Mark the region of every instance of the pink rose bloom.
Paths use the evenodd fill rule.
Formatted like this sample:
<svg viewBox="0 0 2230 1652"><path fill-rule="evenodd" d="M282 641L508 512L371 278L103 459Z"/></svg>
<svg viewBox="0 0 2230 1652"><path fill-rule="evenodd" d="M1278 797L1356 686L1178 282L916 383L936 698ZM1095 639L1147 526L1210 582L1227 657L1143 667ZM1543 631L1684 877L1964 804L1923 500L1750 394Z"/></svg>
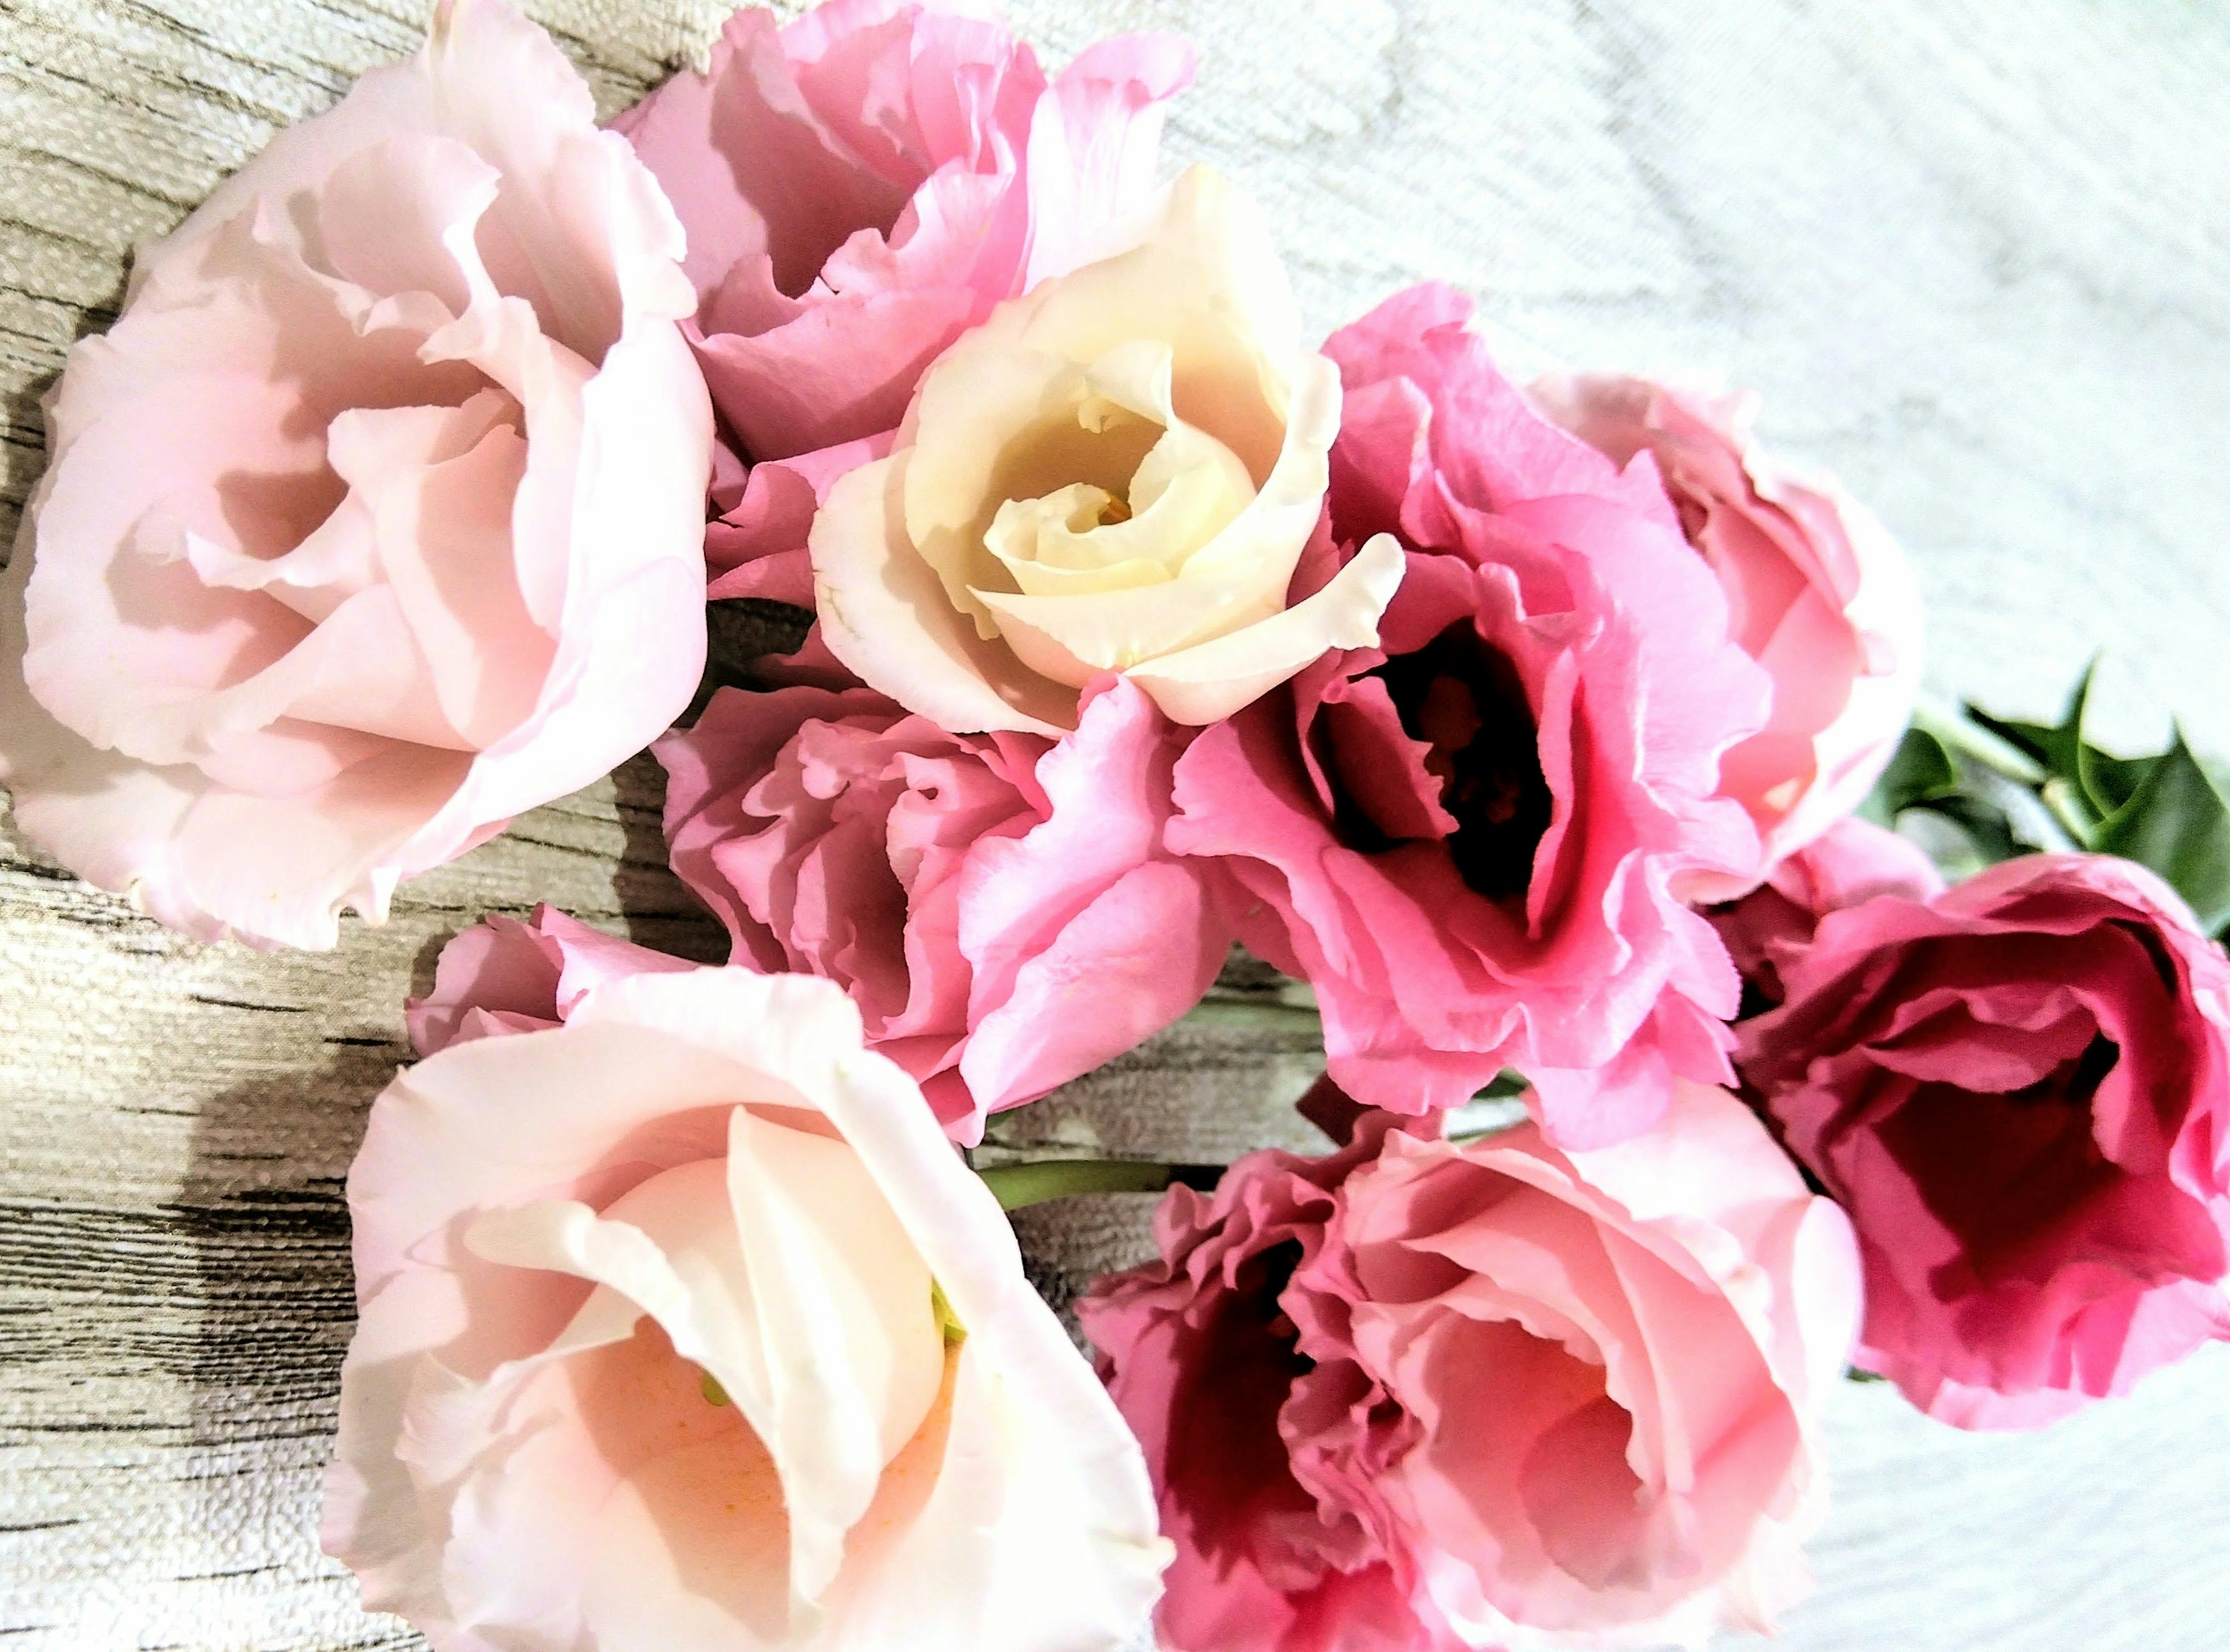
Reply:
<svg viewBox="0 0 2230 1652"><path fill-rule="evenodd" d="M2224 1280L2230 1237L2230 960L2198 930L2182 902L2143 867L2104 856L2053 855L2009 860L1926 902L1887 896L1823 917L1810 948L1780 964L1787 1005L1742 1029L1743 1070L1782 1125L1788 1145L1852 1216L1866 1262L1867 1312L1856 1363L1895 1381L1915 1405L1946 1423L1978 1429L2034 1427L2130 1387L2144 1374L2230 1331Z"/></svg>
<svg viewBox="0 0 2230 1652"><path fill-rule="evenodd" d="M863 1049L857 1012L828 983L720 968L607 980L575 1000L564 1026L457 1043L403 1072L377 1101L348 1184L360 1318L345 1365L321 1541L359 1576L367 1606L407 1617L441 1652L896 1648L927 1652L1029 1652L1120 1647L1146 1617L1167 1555L1137 1443L1024 1275L1012 1233L989 1191L961 1163L901 1070Z"/></svg>
<svg viewBox="0 0 2230 1652"><path fill-rule="evenodd" d="M1176 1554L1157 1626L1176 1652L1452 1652L1460 1648L1699 1646L1719 1626L1763 1630L1809 1586L1800 1544L1824 1512L1818 1411L1848 1349L1859 1308L1859 1268L1847 1223L1828 1200L1814 1198L1749 1109L1724 1090L1677 1083L1657 1131L1608 1150L1561 1153L1531 1124L1460 1147L1366 1115L1350 1147L1321 1160L1261 1151L1232 1167L1210 1198L1173 1189L1156 1223L1162 1261L1099 1282L1079 1309L1112 1392L1144 1446Z"/></svg>
<svg viewBox="0 0 2230 1652"><path fill-rule="evenodd" d="M860 1007L871 1044L916 1077L955 1139L973 1145L989 1113L1022 1104L1104 1064L1173 1022L1202 997L1227 955L1230 938L1203 890L1202 869L1162 851L1172 768L1182 738L1134 685L1113 679L1085 702L1077 731L1058 742L1029 734L953 735L867 690L720 691L695 726L654 748L670 775L666 823L674 869L730 929L733 962L756 970L804 972L837 981Z"/></svg>
<svg viewBox="0 0 2230 1652"><path fill-rule="evenodd" d="M678 322L692 307L674 215L625 142L596 130L590 92L545 34L494 0L458 0L436 10L431 40L415 59L368 74L337 108L287 130L139 263L120 321L77 346L48 406L50 460L0 591L0 768L24 833L81 875L196 936L329 948L343 906L379 922L398 880L447 861L498 832L512 815L586 785L648 742L686 705L703 667L702 509L712 415Z"/></svg>
<svg viewBox="0 0 2230 1652"><path fill-rule="evenodd" d="M1685 543L1647 457L1623 470L1533 414L1464 326L1470 303L1447 288L1423 286L1397 297L1327 344L1344 377L1346 414L1332 454L1330 524L1295 590L1337 561L1331 552L1384 532L1400 540L1408 565L1372 647L1334 649L1280 690L1198 738L1178 764L1172 849L1220 859L1236 885L1241 940L1316 989L1331 1077L1359 1101L1409 1114L1459 1103L1511 1064L1534 1081L1550 1133L1566 1146L1600 1144L1647 1128L1671 1091L1666 1075L1726 1079L1724 1020L1737 1009L1738 980L1709 923L1675 897L1680 880L1701 871L1746 876L1758 847L1740 805L1717 796L1719 755L1760 725L1768 699L1765 676L1728 637L1725 599Z"/></svg>
<svg viewBox="0 0 2230 1652"><path fill-rule="evenodd" d="M1048 80L1030 48L996 20L906 0L830 0L783 28L763 8L737 12L714 47L706 73L679 74L615 122L667 189L688 232L686 268L702 301L689 331L719 414L751 460L781 459L886 432L898 424L924 367L996 304L1089 257L1101 235L1150 196L1164 100L1190 82L1191 49L1174 35L1128 36L1093 45Z"/></svg>
<svg viewBox="0 0 2230 1652"><path fill-rule="evenodd" d="M503 1033L544 1030L562 1024L590 987L639 973L676 973L696 967L686 961L603 934L542 903L525 922L494 914L454 936L440 953L433 989L426 998L408 1000L405 1020L413 1045L422 1057L456 1044Z"/></svg>
<svg viewBox="0 0 2230 1652"><path fill-rule="evenodd" d="M1763 885L1740 899L1707 913L1745 981L1774 1004L1783 1000L1780 969L1784 960L1809 943L1821 916L1885 894L1925 903L1944 889L1943 876L1920 846L1896 832L1853 816L1838 821L1811 843L1779 860Z"/></svg>
<svg viewBox="0 0 2230 1652"><path fill-rule="evenodd" d="M1548 415L1622 466L1643 450L1655 459L1689 540L1718 576L1728 597L1736 640L1772 675L1773 710L1766 726L1724 755L1722 792L1743 802L1764 839L1764 871L1856 808L1887 763L1910 717L1919 680L1922 614L1917 588L1902 551L1878 522L1830 480L1803 479L1756 449L1750 434L1756 397L1686 392L1637 377L1556 376L1534 384L1528 394ZM1724 879L1703 878L1695 893L1722 901L1743 891Z"/></svg>

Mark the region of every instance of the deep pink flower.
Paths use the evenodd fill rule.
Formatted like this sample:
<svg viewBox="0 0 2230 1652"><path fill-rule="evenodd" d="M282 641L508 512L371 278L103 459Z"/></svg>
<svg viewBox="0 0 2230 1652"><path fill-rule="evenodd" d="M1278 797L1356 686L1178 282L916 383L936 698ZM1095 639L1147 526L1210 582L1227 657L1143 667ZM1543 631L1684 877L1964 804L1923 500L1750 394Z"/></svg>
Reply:
<svg viewBox="0 0 2230 1652"><path fill-rule="evenodd" d="M1735 640L1772 675L1774 704L1767 726L1728 752L1721 763L1722 791L1743 802L1761 832L1765 851L1761 873L1814 839L1862 801L1889 759L1910 717L1919 679L1922 605L1904 553L1876 520L1829 479L1802 477L1758 450L1750 433L1756 397L1694 393L1629 376L1554 376L1531 386L1528 395L1550 417L1622 466L1644 450L1655 459L1690 542L1711 568L1729 597ZM1698 880L1699 897L1723 900L1743 891L1732 882Z"/></svg>
<svg viewBox="0 0 2230 1652"><path fill-rule="evenodd" d="M1602 1143L1647 1127L1668 1092L1667 1072L1718 1081L1738 982L1710 925L1679 899L1684 878L1748 873L1758 847L1741 805L1718 796L1719 755L1763 722L1769 688L1763 674L1729 639L1724 597L1685 542L1647 456L1623 470L1534 414L1464 327L1469 302L1445 287L1404 292L1328 343L1346 388L1343 427L1332 453L1330 524L1296 589L1376 532L1393 533L1407 550L1407 574L1381 622L1379 647L1336 651L1195 743L1177 765L1173 849L1220 858L1241 890L1236 922L1247 946L1315 987L1332 1077L1360 1101L1409 1114L1462 1102L1509 1064L1535 1081L1550 1130L1568 1145Z"/></svg>
<svg viewBox="0 0 2230 1652"><path fill-rule="evenodd" d="M1924 902L1945 888L1942 876L1920 846L1897 833L1855 817L1846 817L1809 844L1779 860L1763 885L1733 903L1713 909L1708 915L1745 981L1773 1004L1785 997L1779 974L1782 961L1810 942L1821 916L1885 894Z"/></svg>
<svg viewBox="0 0 2230 1652"><path fill-rule="evenodd" d="M784 27L763 8L732 16L704 73L679 74L615 122L665 186L688 233L686 268L702 299L692 335L718 410L751 461L789 457L892 430L928 362L997 303L1086 259L1111 223L1144 204L1152 188L1163 101L1190 81L1193 55L1181 38L1128 36L1091 46L1049 80L1029 48L998 22L910 0L831 0Z"/></svg>
<svg viewBox="0 0 2230 1652"><path fill-rule="evenodd" d="M1857 1363L1895 1380L1915 1404L1943 1421L1974 1429L2033 1427L2113 1394L2210 1338L2230 1337L2230 1302L2223 1290L2230 1227L2230 964L2177 897L2143 868L2104 856L2027 857L1996 866L1926 903L1886 896L1823 917L1812 946L1780 963L1788 1003L1742 1029L1743 1068L1784 1128L1788 1144L1852 1215L1866 1260L1867 1312Z"/></svg>
<svg viewBox="0 0 2230 1652"><path fill-rule="evenodd" d="M1164 1644L1185 1652L1450 1652L1461 1647L1698 1644L1721 1625L1763 1630L1808 1584L1799 1546L1824 1507L1815 1426L1823 1394L1839 1376L1858 1315L1859 1270L1847 1223L1828 1200L1812 1197L1756 1117L1724 1090L1677 1083L1657 1132L1597 1153L1560 1153L1531 1125L1459 1147L1367 1114L1348 1147L1320 1160L1262 1151L1232 1167L1210 1198L1175 1189L1157 1218L1161 1261L1100 1282L1079 1308L1113 1396L1143 1444L1176 1554L1157 1623Z"/></svg>
<svg viewBox="0 0 2230 1652"><path fill-rule="evenodd" d="M439 954L434 986L427 997L408 1000L405 1019L413 1045L421 1057L479 1038L540 1030L564 1024L585 992L607 981L643 973L675 973L696 967L688 961L596 931L545 903L538 905L525 922L495 914L454 936Z"/></svg>
<svg viewBox="0 0 2230 1652"><path fill-rule="evenodd" d="M820 975L841 984L860 1008L871 1043L915 1077L956 1139L974 1142L988 1113L1026 1102L1109 1060L1175 1020L1202 996L1225 957L1230 938L1202 890L1202 869L1162 852L1172 765L1183 738L1134 685L1115 679L1085 700L1078 730L1059 742L1014 731L957 736L867 690L721 691L696 725L655 747L670 778L666 825L675 870L730 929L736 965Z"/></svg>

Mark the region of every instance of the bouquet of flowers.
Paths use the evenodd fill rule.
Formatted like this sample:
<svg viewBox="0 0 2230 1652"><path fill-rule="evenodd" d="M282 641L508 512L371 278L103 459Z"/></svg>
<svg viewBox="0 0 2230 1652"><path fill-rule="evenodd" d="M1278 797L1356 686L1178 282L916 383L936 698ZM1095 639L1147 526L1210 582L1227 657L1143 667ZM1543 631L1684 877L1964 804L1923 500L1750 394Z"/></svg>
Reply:
<svg viewBox="0 0 2230 1652"><path fill-rule="evenodd" d="M1415 287L1312 344L1266 223L1233 180L1160 166L1161 118L1194 70L1180 39L1112 39L1050 74L997 17L927 0L831 0L792 22L738 12L710 57L600 131L588 89L546 35L496 0L441 0L425 48L287 132L139 260L117 325L77 345L48 406L49 460L0 588L0 768L21 831L80 875L197 938L330 948L345 908L378 922L396 888L649 746L667 773L670 863L729 932L729 963L705 967L601 934L550 908L487 918L448 943L348 1182L361 1321L346 1366L323 1542L440 1649L1116 1648L1145 1627L1177 1652L1644 1647L1770 1626L1808 1585L1801 1546L1823 1514L1822 1398L1849 1372L1961 1428L2042 1426L2230 1332L2230 814L2216 771L2187 748L2117 756L2086 738L2084 685L2053 726L1921 699L1919 600L1898 547L1853 498L1759 450L1747 398L1624 376L1503 377L1453 289ZM1327 1146L1200 1167L1073 1159L976 1168L987 1123L1131 1051L1198 1006L1236 946L1302 985L1321 1019L1324 1077L1300 1104ZM1028 1281L1003 1207L1106 1189L1161 1190L1152 1261L1096 1282L1075 1313L1093 1364Z"/></svg>

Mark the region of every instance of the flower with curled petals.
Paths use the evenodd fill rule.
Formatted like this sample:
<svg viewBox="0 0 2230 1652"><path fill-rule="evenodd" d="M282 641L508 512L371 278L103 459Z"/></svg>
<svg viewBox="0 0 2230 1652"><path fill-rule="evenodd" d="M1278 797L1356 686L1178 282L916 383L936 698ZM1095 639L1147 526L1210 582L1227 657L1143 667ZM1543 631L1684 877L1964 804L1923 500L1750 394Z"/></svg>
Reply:
<svg viewBox="0 0 2230 1652"><path fill-rule="evenodd" d="M1137 244L1008 302L952 345L925 374L891 453L839 479L814 522L809 544L822 626L828 648L867 684L954 733L1015 729L1056 735L1075 724L1079 692L1109 672L1128 676L1176 723L1199 726L1227 717L1335 647L1368 646L1402 569L1393 541L1376 539L1321 590L1291 601L1288 587L1324 508L1329 451L1339 428L1340 385L1332 363L1300 344L1299 317L1263 219L1212 170L1197 166L1180 179Z"/></svg>
<svg viewBox="0 0 2230 1652"><path fill-rule="evenodd" d="M1773 677L1774 699L1769 723L1722 758L1722 793L1743 803L1763 839L1760 876L1815 839L1862 802L1889 759L1911 714L1921 665L1919 593L1903 551L1877 520L1830 479L1802 477L1759 448L1750 434L1755 395L1714 395L1632 377L1587 375L1546 377L1529 388L1528 397L1550 417L1621 466L1644 450L1655 459L1688 537L1726 591L1735 638ZM1692 898L1722 901L1743 893L1755 879L1699 877L1690 881Z"/></svg>
<svg viewBox="0 0 2230 1652"><path fill-rule="evenodd" d="M1755 869L1757 835L1738 804L1718 795L1720 754L1759 727L1769 699L1765 675L1729 638L1724 596L1687 546L1647 456L1622 469L1532 412L1466 326L1468 299L1429 285L1396 296L1327 342L1345 380L1346 415L1331 456L1329 524L1303 570L1312 581L1377 535L1398 540L1408 564L1371 646L1335 651L1192 742L1176 767L1171 849L1217 860L1242 894L1234 909L1241 942L1315 989L1331 1078L1362 1102L1408 1114L1457 1105L1511 1065L1532 1081L1544 1122L1561 1147L1600 1146L1648 1127L1669 1093L1668 1073L1705 1083L1732 1077L1724 1052L1740 984L1709 923L1682 903L1684 884L1700 872L1742 877Z"/></svg>
<svg viewBox="0 0 2230 1652"><path fill-rule="evenodd" d="M1059 742L1022 732L956 736L862 688L834 692L799 685L765 694L720 690L695 725L654 748L668 776L666 823L674 870L728 927L737 965L817 974L841 984L861 1010L871 1045L912 1073L955 1141L975 1146L989 1113L1023 1104L1129 1051L1199 1003L1227 955L1230 940L1202 865L1163 851L1172 767L1183 739L1135 685L1112 678L1084 699L1078 730Z"/></svg>
<svg viewBox="0 0 2230 1652"><path fill-rule="evenodd" d="M344 906L377 922L400 879L448 860L500 830L510 816L585 785L652 739L686 706L703 666L702 498L710 461L711 409L677 323L692 307L679 226L655 182L621 138L596 131L590 91L546 35L496 0L454 0L416 57L367 75L334 110L287 130L139 263L119 322L76 347L48 406L50 460L0 591L0 770L23 832L78 872L196 936L331 947Z"/></svg>
<svg viewBox="0 0 2230 1652"><path fill-rule="evenodd" d="M862 1047L859 1016L837 987L817 980L709 968L604 979L567 1006L563 1026L532 1032L490 1027L407 1070L376 1102L349 1184L361 1319L345 1366L322 1540L360 1577L368 1604L409 1617L441 1652L570 1652L583 1647L682 1652L907 1647L919 1652L1018 1652L1120 1646L1150 1609L1166 1558L1137 1443L1023 1274L1014 1237L989 1191L961 1162L904 1072Z"/></svg>
<svg viewBox="0 0 2230 1652"><path fill-rule="evenodd" d="M1382 1112L1363 1113L1343 1150L1320 1158L1260 1151L1230 1167L1210 1197L1176 1188L1157 1214L1159 1260L1098 1282L1079 1308L1112 1393L1143 1443L1177 1555L1157 1619L1162 1644L1180 1652L1441 1652L1490 1647L1523 1652L1701 1645L1719 1627L1764 1632L1810 1583L1800 1546L1826 1510L1820 1421L1858 1321L1860 1276L1849 1224L1829 1199L1814 1196L1754 1115L1728 1091L1675 1080L1653 1132L1605 1150L1561 1152L1531 1123L1460 1145Z"/></svg>
<svg viewBox="0 0 2230 1652"><path fill-rule="evenodd" d="M1084 260L1110 221L1120 221L1150 199L1163 106L1192 77L1191 48L1176 35L1133 35L1096 42L1048 77L1030 46L996 18L947 3L892 0L828 0L784 26L765 8L739 10L728 21L704 72L677 74L614 122L664 185L689 234L685 265L702 300L687 329L724 424L743 449L721 461L781 460L886 433L897 424L924 367L996 304Z"/></svg>
<svg viewBox="0 0 2230 1652"><path fill-rule="evenodd" d="M1743 1025L1739 1060L1795 1154L1852 1216L1866 1268L1866 1315L1854 1363L1895 1382L1911 1402L1940 1421L1970 1429L2033 1429L2117 1394L2210 1340L2230 1340L2230 965L2176 894L2146 868L2103 854L2047 854L2009 859L1945 890L1885 893L1822 915L1808 944L1783 943L1775 954L1784 1004Z"/></svg>

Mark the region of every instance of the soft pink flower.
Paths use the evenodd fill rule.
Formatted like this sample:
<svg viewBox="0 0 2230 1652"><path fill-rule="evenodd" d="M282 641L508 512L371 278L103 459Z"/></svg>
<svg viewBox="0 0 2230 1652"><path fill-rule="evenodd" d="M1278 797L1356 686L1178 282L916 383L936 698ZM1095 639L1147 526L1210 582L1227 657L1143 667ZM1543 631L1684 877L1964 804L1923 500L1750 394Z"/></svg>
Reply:
<svg viewBox="0 0 2230 1652"><path fill-rule="evenodd" d="M625 142L596 130L590 92L545 35L495 0L458 0L436 10L431 40L414 60L368 74L336 109L287 130L139 263L121 320L77 346L48 407L50 460L0 592L0 767L24 832L81 875L196 935L330 947L344 905L379 921L397 883L493 837L512 815L587 784L646 743L686 706L703 667L702 513L712 415L678 321L692 306L674 213Z"/></svg>
<svg viewBox="0 0 2230 1652"><path fill-rule="evenodd" d="M1780 859L1763 885L1740 899L1707 913L1743 979L1773 1004L1784 999L1779 972L1783 960L1809 943L1821 916L1885 894L1924 902L1945 888L1942 875L1919 845L1895 832L1855 817L1846 817L1805 846Z"/></svg>
<svg viewBox="0 0 2230 1652"><path fill-rule="evenodd" d="M1621 466L1642 450L1655 458L1689 541L1706 560L1728 595L1735 640L1772 675L1772 715L1764 728L1724 755L1720 787L1748 809L1764 840L1764 871L1857 807L1888 762L1910 716L1919 680L1922 616L1917 588L1902 550L1873 517L1828 479L1805 479L1757 450L1750 435L1755 395L1709 395L1631 377L1585 376L1544 379L1528 392L1537 407ZM1708 877L1697 880L1698 898L1725 900L1743 886Z"/></svg>
<svg viewBox="0 0 2230 1652"><path fill-rule="evenodd" d="M872 1045L916 1077L955 1138L973 1144L988 1113L1026 1102L1112 1058L1174 1021L1202 998L1227 955L1229 938L1202 889L1202 870L1162 851L1172 764L1183 739L1135 685L1116 679L1085 701L1078 730L1058 743L1028 734L952 735L867 690L721 691L693 730L669 736L654 749L669 773L667 828L675 870L729 927L735 963L758 970L807 972L837 981L860 1006Z"/></svg>
<svg viewBox="0 0 2230 1652"><path fill-rule="evenodd" d="M763 8L732 16L704 73L679 74L615 122L667 188L689 233L686 267L703 301L691 331L718 409L751 460L784 458L886 432L896 426L924 367L996 304L1084 260L1110 226L1144 204L1152 189L1163 101L1190 81L1192 51L1174 35L1126 36L1092 46L1048 80L1030 48L996 21L945 6L896 0L830 0L783 28Z"/></svg>
<svg viewBox="0 0 2230 1652"><path fill-rule="evenodd" d="M694 967L689 961L603 934L542 903L525 922L493 914L452 938L439 955L433 988L425 998L408 1000L405 1019L413 1045L421 1057L482 1037L546 1029L562 1024L589 989L609 980L645 972L674 973Z"/></svg>
<svg viewBox="0 0 2230 1652"><path fill-rule="evenodd" d="M1560 1153L1531 1125L1460 1147L1366 1115L1349 1147L1320 1160L1264 1151L1234 1164L1209 1199L1175 1189L1157 1219L1162 1261L1099 1282L1079 1310L1112 1393L1144 1445L1176 1555L1157 1625L1176 1652L1453 1652L1453 1649L1698 1645L1719 1626L1763 1630L1809 1585L1799 1546L1825 1502L1816 1426L1824 1394L1840 1375L1859 1312L1859 1270L1847 1222L1828 1200L1814 1198L1754 1116L1724 1090L1678 1083L1656 1131L1607 1150Z"/></svg>
<svg viewBox="0 0 2230 1652"><path fill-rule="evenodd" d="M2143 868L2104 856L2028 857L2000 865L1925 903L1888 896L1825 916L1809 948L1780 961L1787 1005L1742 1029L1743 1075L1764 1094L1790 1147L1853 1217L1866 1263L1867 1311L1857 1363L1896 1381L1912 1402L1939 1419L1970 1429L2034 1427L2112 1394L2211 1338L2230 1337L2230 960L2195 927L2183 903Z"/></svg>
<svg viewBox="0 0 2230 1652"><path fill-rule="evenodd" d="M1335 651L1193 745L1178 764L1172 849L1220 858L1237 886L1240 938L1316 989L1332 1077L1360 1101L1408 1114L1460 1102L1510 1064L1536 1083L1551 1132L1567 1145L1595 1145L1647 1127L1668 1092L1667 1070L1702 1080L1726 1077L1723 1019L1737 1009L1737 980L1708 922L1675 898L1680 880L1700 871L1744 875L1756 856L1756 833L1738 804L1716 796L1719 755L1760 724L1768 696L1763 673L1728 639L1725 600L1685 545L1647 457L1622 471L1531 411L1464 326L1469 301L1428 286L1394 299L1326 345L1345 379L1346 413L1332 458L1329 537L1320 534L1297 592L1338 562L1333 550L1388 532L1407 550L1407 570L1371 647Z"/></svg>
<svg viewBox="0 0 2230 1652"><path fill-rule="evenodd" d="M900 1070L863 1049L857 1012L827 982L718 968L609 980L576 1000L563 1027L458 1043L403 1072L377 1102L349 1183L360 1319L345 1366L321 1540L359 1576L368 1606L408 1617L441 1652L905 1647L924 1652L1015 1652L1118 1647L1146 1615L1166 1556L1137 1444L1024 1276L1013 1235L990 1193L962 1164Z"/></svg>

